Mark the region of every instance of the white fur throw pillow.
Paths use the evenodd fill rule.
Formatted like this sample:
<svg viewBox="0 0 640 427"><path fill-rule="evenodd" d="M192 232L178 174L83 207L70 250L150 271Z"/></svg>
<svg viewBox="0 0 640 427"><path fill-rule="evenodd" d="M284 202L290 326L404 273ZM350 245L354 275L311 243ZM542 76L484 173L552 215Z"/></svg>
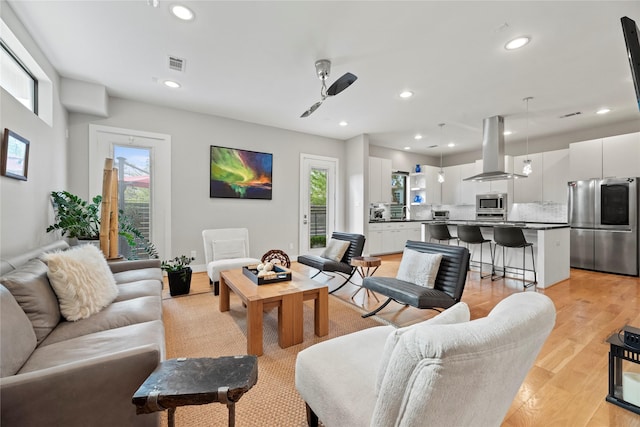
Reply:
<svg viewBox="0 0 640 427"><path fill-rule="evenodd" d="M405 249L401 261L396 278L402 280L413 283L417 285L433 289L443 255L439 254L422 253L411 249Z"/></svg>
<svg viewBox="0 0 640 427"><path fill-rule="evenodd" d="M49 268L48 277L59 301L61 314L69 321L74 321L86 318L98 312L111 303L118 296L118 288L114 278L102 253L96 246L85 244L66 251L47 254L43 257Z"/></svg>

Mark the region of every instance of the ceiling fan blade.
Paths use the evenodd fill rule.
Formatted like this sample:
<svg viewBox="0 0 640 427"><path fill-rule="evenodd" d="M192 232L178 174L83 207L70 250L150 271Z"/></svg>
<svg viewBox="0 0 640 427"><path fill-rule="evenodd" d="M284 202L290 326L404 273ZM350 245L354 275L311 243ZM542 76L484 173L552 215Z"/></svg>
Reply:
<svg viewBox="0 0 640 427"><path fill-rule="evenodd" d="M310 115L322 104L322 101L319 101L314 104L299 117L303 118L307 117Z"/></svg>
<svg viewBox="0 0 640 427"><path fill-rule="evenodd" d="M334 96L338 94L347 88L357 80L357 76L351 73L347 72L342 76L338 79L328 88L327 93L328 96Z"/></svg>

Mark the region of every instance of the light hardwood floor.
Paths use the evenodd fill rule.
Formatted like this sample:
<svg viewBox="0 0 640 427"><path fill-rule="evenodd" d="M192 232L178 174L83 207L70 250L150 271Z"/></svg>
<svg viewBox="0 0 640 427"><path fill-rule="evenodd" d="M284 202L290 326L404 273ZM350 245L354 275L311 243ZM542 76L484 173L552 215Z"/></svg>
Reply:
<svg viewBox="0 0 640 427"><path fill-rule="evenodd" d="M640 416L605 401L608 390L608 356L609 346L604 340L627 323L640 328L640 278L630 277L572 269L570 279L545 290L537 290L553 299L557 312L556 325L516 397L504 421L503 426L640 426ZM473 271L469 273L462 300L470 306L472 318L484 317L501 300L511 294L522 291L521 282L511 279L492 281L488 278L480 280L477 272ZM435 311L421 310L392 303L380 312L379 316L397 325L407 325L435 316ZM368 311L379 304L362 290L351 300L352 294L359 288L349 283L333 295L360 305ZM376 273L377 276L395 276L401 258L401 254L382 257L383 264ZM315 279L327 282L331 290L341 283L339 278L332 279L322 274ZM294 262L291 269L310 275L316 271ZM194 274L194 281L208 282L205 272ZM625 369L640 371L640 366L625 362ZM359 276L354 281L360 283Z"/></svg>

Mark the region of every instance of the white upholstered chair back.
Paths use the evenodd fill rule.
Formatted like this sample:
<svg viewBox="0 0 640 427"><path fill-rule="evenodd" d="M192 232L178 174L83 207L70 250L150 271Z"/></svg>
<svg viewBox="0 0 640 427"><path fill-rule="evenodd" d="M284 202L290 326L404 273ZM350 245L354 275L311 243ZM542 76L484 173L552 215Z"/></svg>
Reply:
<svg viewBox="0 0 640 427"><path fill-rule="evenodd" d="M381 384L371 421L371 426L500 426L516 394L555 323L555 309L551 299L541 294L527 292L510 296L499 303L487 317L468 322L443 325L432 325L414 328L401 336L393 351Z"/></svg>
<svg viewBox="0 0 640 427"><path fill-rule="evenodd" d="M296 388L306 404L309 425L318 425L318 418L326 427L383 427L500 426L513 400L555 323L555 306L548 296L534 292L524 292L509 296L496 305L487 317L471 320L468 305L461 301L435 317L413 325L397 329L391 326L373 327L321 342L300 351L297 357L295 376Z"/></svg>
<svg viewBox="0 0 640 427"><path fill-rule="evenodd" d="M244 254L235 258L244 258L249 257L250 250L249 247L249 234L247 228L228 228L226 229L211 229L203 230L202 234L204 245L205 259L207 264L211 262L216 258L214 255L214 247L219 247L219 245L214 245L214 241L219 242L236 242L239 240L244 240Z"/></svg>

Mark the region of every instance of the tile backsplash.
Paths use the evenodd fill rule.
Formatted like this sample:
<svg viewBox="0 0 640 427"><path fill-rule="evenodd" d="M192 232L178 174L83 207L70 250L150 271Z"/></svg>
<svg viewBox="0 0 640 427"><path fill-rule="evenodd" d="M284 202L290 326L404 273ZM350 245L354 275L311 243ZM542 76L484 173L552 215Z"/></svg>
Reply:
<svg viewBox="0 0 640 427"><path fill-rule="evenodd" d="M561 203L554 203L548 202L546 203L514 203L511 210L508 214L508 220L513 221L537 222L548 223L568 223L568 209L567 204Z"/></svg>
<svg viewBox="0 0 640 427"><path fill-rule="evenodd" d="M515 203L511 205L511 209L508 213L508 221L518 221L548 223L565 223L568 221L567 204L546 202L548 203ZM442 210L449 210L451 220L475 220L475 205L426 205L424 206L411 206L410 211L411 219L418 220L432 220L431 209Z"/></svg>

